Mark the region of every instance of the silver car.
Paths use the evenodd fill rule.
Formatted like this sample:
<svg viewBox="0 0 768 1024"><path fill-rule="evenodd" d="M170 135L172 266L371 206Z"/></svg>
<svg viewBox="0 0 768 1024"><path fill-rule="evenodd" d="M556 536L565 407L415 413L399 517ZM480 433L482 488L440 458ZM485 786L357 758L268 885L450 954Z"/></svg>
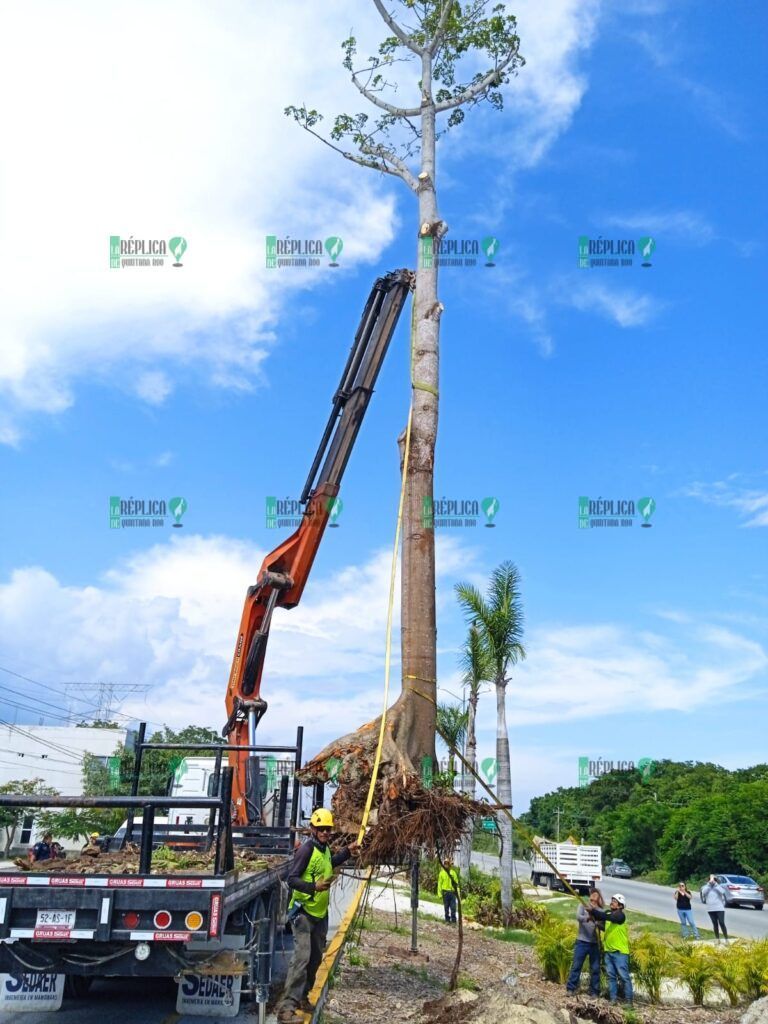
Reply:
<svg viewBox="0 0 768 1024"><path fill-rule="evenodd" d="M613 859L604 869L604 874L614 877L628 879L632 877L632 870L626 862L620 859Z"/></svg>
<svg viewBox="0 0 768 1024"><path fill-rule="evenodd" d="M726 907L731 907L744 905L753 907L758 910L762 910L764 905L764 890L752 877L742 875L718 874L713 876L718 884L723 886L726 892ZM705 901L704 886L701 891L701 901Z"/></svg>

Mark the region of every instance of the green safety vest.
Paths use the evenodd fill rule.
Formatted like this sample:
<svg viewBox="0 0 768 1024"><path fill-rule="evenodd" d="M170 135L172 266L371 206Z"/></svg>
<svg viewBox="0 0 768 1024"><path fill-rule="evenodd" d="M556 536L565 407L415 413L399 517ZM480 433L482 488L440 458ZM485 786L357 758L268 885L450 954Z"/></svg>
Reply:
<svg viewBox="0 0 768 1024"><path fill-rule="evenodd" d="M459 892L459 882L458 873L456 868L451 868L450 873L444 869L439 872L437 890L439 896L446 892L452 893Z"/></svg>
<svg viewBox="0 0 768 1024"><path fill-rule="evenodd" d="M605 952L617 952L629 954L629 937L626 917L624 923L618 924L606 919L605 926L605 931L604 948Z"/></svg>
<svg viewBox="0 0 768 1024"><path fill-rule="evenodd" d="M306 869L301 876L301 881L315 883L319 880L332 877L333 871L330 849L327 845L324 853L314 846L312 854ZM291 906L297 903L301 905L305 912L318 919L324 918L328 913L330 890L319 891L311 895L293 890Z"/></svg>

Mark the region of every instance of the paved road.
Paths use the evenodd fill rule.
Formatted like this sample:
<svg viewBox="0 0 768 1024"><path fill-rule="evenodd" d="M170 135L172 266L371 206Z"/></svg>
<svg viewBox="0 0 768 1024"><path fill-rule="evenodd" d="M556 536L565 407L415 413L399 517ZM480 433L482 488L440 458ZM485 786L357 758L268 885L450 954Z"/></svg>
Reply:
<svg viewBox="0 0 768 1024"><path fill-rule="evenodd" d="M671 921L678 921L671 886L665 887L637 881L605 877L599 887L606 901L613 893L619 892L626 897L628 911L635 910ZM762 938L768 936L768 908L760 913L752 909L730 908L726 912L726 926L730 934L744 938ZM491 855L473 852L471 861L487 873L498 874L498 858ZM711 928L710 918L696 893L692 902L694 920L699 928ZM530 878L530 868L526 861L515 861L515 869L520 880L526 883Z"/></svg>

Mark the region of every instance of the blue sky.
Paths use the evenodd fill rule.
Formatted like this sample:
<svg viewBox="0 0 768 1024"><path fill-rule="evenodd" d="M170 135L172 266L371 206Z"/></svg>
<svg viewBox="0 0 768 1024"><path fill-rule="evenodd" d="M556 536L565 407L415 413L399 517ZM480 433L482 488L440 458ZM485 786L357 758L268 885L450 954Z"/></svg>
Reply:
<svg viewBox="0 0 768 1024"><path fill-rule="evenodd" d="M499 237L497 266L442 270L441 399L435 495L500 500L496 527L438 530L439 672L442 685L459 693L456 653L464 628L451 591L457 579L482 583L497 563L512 558L522 571L529 659L515 673L508 700L516 806L552 786L575 784L577 757L702 759L735 767L763 759L768 607L765 333L760 298L765 278L765 69L758 45L763 11L648 0L627 13L599 0L514 4L526 66L506 90L504 113L478 108L439 145L439 207L454 237ZM0 321L0 665L56 687L67 681L143 682L152 687L146 703L126 701L122 711L162 722L222 724L224 688L244 590L280 534L265 527L264 497L298 495L366 297L376 275L415 262L416 202L401 183L348 165L283 118L283 105L304 101L330 113L359 107L335 49L352 24L365 41L380 37L375 12L338 0L323 7L297 2L264 27L248 4L135 4L128 19L83 1L73 7L79 32L66 63L57 48L57 6L36 1L15 12L1 67L24 90L10 119L10 163L0 200L0 260L8 293ZM399 484L395 441L408 413L408 351L403 317L345 479L340 529L328 532L301 607L275 620L263 692L272 705L263 732L277 740L303 721L313 750L377 712L382 684L387 573ZM344 238L339 269L264 269L264 235ZM187 498L183 529L109 530L108 496ZM187 237L184 268L107 269L108 237ZM656 499L652 529L577 529L578 496ZM651 267L577 269L578 236L656 239ZM44 13L35 80L25 72L25 42ZM493 753L493 701L481 704L481 753ZM0 704L0 718L36 721L40 717ZM127 67L137 52L153 73L141 79ZM185 55L182 76L166 57L171 42ZM296 45L279 59L286 36Z"/></svg>

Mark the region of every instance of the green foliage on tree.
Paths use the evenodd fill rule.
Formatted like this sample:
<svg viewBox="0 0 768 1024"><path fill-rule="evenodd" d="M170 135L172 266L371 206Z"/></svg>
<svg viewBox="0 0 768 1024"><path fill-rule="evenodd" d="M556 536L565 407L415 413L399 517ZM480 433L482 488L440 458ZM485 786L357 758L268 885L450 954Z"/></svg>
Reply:
<svg viewBox="0 0 768 1024"><path fill-rule="evenodd" d="M8 856L15 831L26 816L38 814L37 809L32 807L7 807L0 807L0 826L3 830L4 856ZM12 780L0 786L0 794L18 794L27 795L36 794L57 795L57 791L51 787L45 785L41 779L37 778L29 780Z"/></svg>
<svg viewBox="0 0 768 1024"><path fill-rule="evenodd" d="M639 771L612 771L584 787L562 788L531 801L530 811L522 817L537 835L555 836L557 812L560 808L561 834L573 833L588 842L602 845L604 863L615 856L626 860L636 874L659 870L669 882L697 880L713 872L750 874L759 880L768 878L768 835L763 824L768 816L768 764L734 771L706 763L658 761L652 776L645 782Z"/></svg>

